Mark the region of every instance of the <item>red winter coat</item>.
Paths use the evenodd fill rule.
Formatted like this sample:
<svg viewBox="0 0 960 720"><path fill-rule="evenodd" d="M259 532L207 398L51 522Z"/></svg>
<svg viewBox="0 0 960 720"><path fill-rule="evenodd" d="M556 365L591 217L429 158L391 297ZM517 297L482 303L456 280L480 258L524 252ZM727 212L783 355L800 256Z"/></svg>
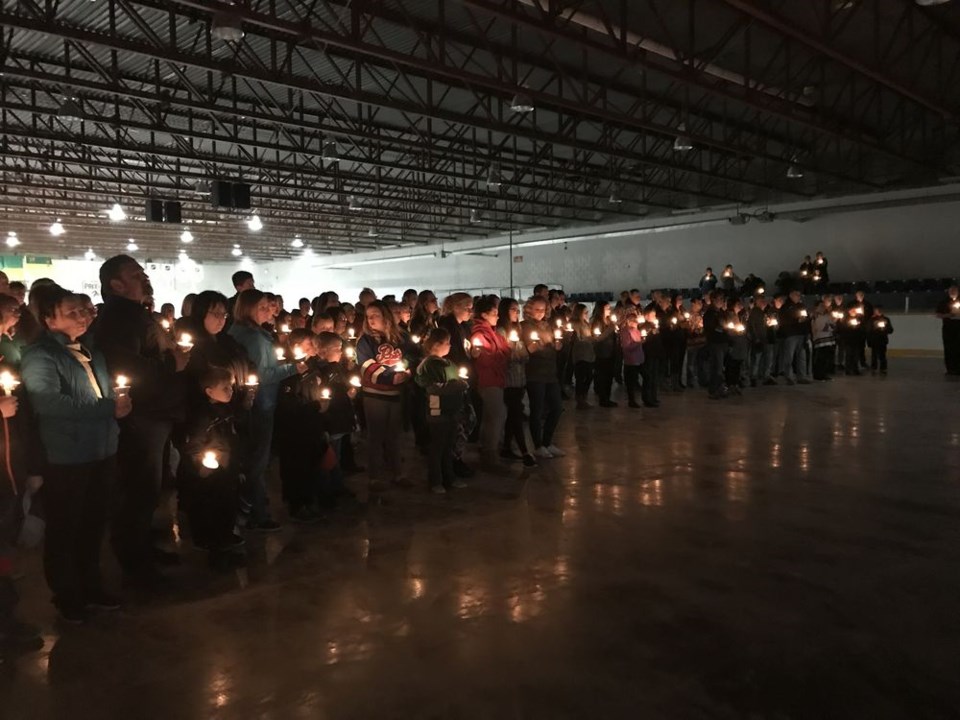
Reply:
<svg viewBox="0 0 960 720"><path fill-rule="evenodd" d="M495 331L493 327L481 320L476 320L473 325L471 333L471 345L475 339L479 338L482 343L480 354L474 360L474 364L476 373L477 387L505 387L508 367L511 357L511 349L506 339Z"/></svg>

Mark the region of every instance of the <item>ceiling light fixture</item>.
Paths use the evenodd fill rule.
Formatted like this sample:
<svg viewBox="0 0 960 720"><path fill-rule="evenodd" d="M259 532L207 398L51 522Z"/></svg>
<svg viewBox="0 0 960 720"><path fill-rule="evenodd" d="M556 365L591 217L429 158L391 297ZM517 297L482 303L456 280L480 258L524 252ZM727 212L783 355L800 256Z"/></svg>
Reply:
<svg viewBox="0 0 960 720"><path fill-rule="evenodd" d="M371 238L375 238L379 237L379 234L375 228L371 227L368 231L367 236Z"/></svg>
<svg viewBox="0 0 960 720"><path fill-rule="evenodd" d="M54 236L59 236L65 234L65 229L59 217L55 222L50 225L49 230L50 234Z"/></svg>
<svg viewBox="0 0 960 720"><path fill-rule="evenodd" d="M180 236L180 240L184 243L189 243L193 242L194 238L193 234L188 230L184 230Z"/></svg>
<svg viewBox="0 0 960 720"><path fill-rule="evenodd" d="M363 209L356 196L351 194L348 199L348 209L351 211L359 211Z"/></svg>
<svg viewBox="0 0 960 720"><path fill-rule="evenodd" d="M396 257L391 257L379 259L352 261L345 261L328 267L331 269L350 269L357 266L386 263L391 263L409 261L427 258L434 258L437 256L435 252Z"/></svg>
<svg viewBox="0 0 960 720"><path fill-rule="evenodd" d="M789 179L802 179L804 176L804 171L797 163L797 157L794 156L786 172L786 177Z"/></svg>
<svg viewBox="0 0 960 720"><path fill-rule="evenodd" d="M8 247L14 248L20 244L16 231L9 231L7 235L6 243Z"/></svg>
<svg viewBox="0 0 960 720"><path fill-rule="evenodd" d="M620 195L617 189L614 188L611 193L608 199L608 202L613 205L619 205L623 203L623 200Z"/></svg>
<svg viewBox="0 0 960 720"><path fill-rule="evenodd" d="M81 119L83 110L77 100L71 97L69 97L64 99L57 113L58 117L65 119Z"/></svg>
<svg viewBox="0 0 960 720"><path fill-rule="evenodd" d="M93 261L96 259L96 255L92 249L93 248L88 248L88 249L84 255L85 259L88 261Z"/></svg>
<svg viewBox="0 0 960 720"><path fill-rule="evenodd" d="M675 139L673 147L674 151L681 152L686 152L692 150L694 146L687 133L686 123L680 123L678 126L678 131L679 133Z"/></svg>
<svg viewBox="0 0 960 720"><path fill-rule="evenodd" d="M231 254L235 257L239 257L243 254L241 249L240 246L235 244L231 250Z"/></svg>
<svg viewBox="0 0 960 720"><path fill-rule="evenodd" d="M137 244L133 238L130 238L126 246L126 250L129 252L135 252L139 250L139 248Z"/></svg>
<svg viewBox="0 0 960 720"><path fill-rule="evenodd" d="M185 250L180 250L178 257L178 261L185 264L191 262L189 257Z"/></svg>
<svg viewBox="0 0 960 720"><path fill-rule="evenodd" d="M511 102L510 107L513 112L522 113L526 113L533 112L535 109L532 100L528 94L523 91L519 91L514 96Z"/></svg>
<svg viewBox="0 0 960 720"><path fill-rule="evenodd" d="M247 221L247 225L249 230L255 232L260 231L263 227L262 221L258 215L254 213Z"/></svg>
<svg viewBox="0 0 960 720"><path fill-rule="evenodd" d="M475 208L470 210L469 222L472 224L478 224L482 222L482 218L481 213Z"/></svg>
<svg viewBox="0 0 960 720"><path fill-rule="evenodd" d="M291 242L291 246L294 248L303 248L304 244L303 240L297 235Z"/></svg>
<svg viewBox="0 0 960 720"><path fill-rule="evenodd" d="M118 203L114 203L112 207L106 212L111 222L121 222L127 219L127 215L122 206Z"/></svg>
<svg viewBox="0 0 960 720"><path fill-rule="evenodd" d="M215 39L223 41L239 42L244 36L241 19L237 16L231 13L221 13L214 16L211 23L211 36Z"/></svg>
<svg viewBox="0 0 960 720"><path fill-rule="evenodd" d="M340 158L338 153L336 140L328 140L323 143L322 160L329 162L338 162Z"/></svg>
<svg viewBox="0 0 960 720"><path fill-rule="evenodd" d="M488 188L500 188L502 185L502 180L499 163L492 163L489 169L486 181Z"/></svg>

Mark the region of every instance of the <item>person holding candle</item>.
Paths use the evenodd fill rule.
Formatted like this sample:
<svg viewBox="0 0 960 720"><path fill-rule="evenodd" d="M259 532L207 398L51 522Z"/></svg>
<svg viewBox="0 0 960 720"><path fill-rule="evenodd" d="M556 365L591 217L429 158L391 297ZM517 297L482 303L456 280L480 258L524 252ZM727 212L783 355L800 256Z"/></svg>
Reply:
<svg viewBox="0 0 960 720"><path fill-rule="evenodd" d="M826 300L821 299L814 308L811 326L811 331L813 343L813 380L826 381L831 380L834 369L836 326L837 320L833 317L832 300L829 306Z"/></svg>
<svg viewBox="0 0 960 720"><path fill-rule="evenodd" d="M858 324L851 329L850 341L855 343L856 352L858 357L859 368L865 370L867 366L866 353L867 327L869 319L873 316L873 306L867 299L863 290L857 289L854 299L848 306L859 320Z"/></svg>
<svg viewBox="0 0 960 720"><path fill-rule="evenodd" d="M814 264L815 272L819 277L818 283L820 287L825 287L829 282L829 264L827 259L822 251L818 251L815 253Z"/></svg>
<svg viewBox="0 0 960 720"><path fill-rule="evenodd" d="M860 339L862 331L862 323L861 316L855 307L848 307L840 323L839 340L842 345L842 355L844 362L844 373L849 376L857 376L861 375L859 360Z"/></svg>
<svg viewBox="0 0 960 720"><path fill-rule="evenodd" d="M44 570L61 618L70 623L84 623L91 609L116 609L120 604L104 592L100 570L100 557L110 492L116 473L119 430L116 420L128 417L134 404L130 396L114 397L113 384L103 355L79 342L90 324L79 299L69 291L59 288L44 294L37 311L46 331L37 342L24 350L22 370L24 386L33 408L45 457L43 489L47 524L44 548Z"/></svg>
<svg viewBox="0 0 960 720"><path fill-rule="evenodd" d="M474 303L472 296L463 292L452 294L444 299L441 316L438 320L438 326L446 330L450 334L451 348L447 358L458 367L466 367L472 377L473 362L470 353L471 342L469 338L470 328L469 322L473 315ZM454 456L454 467L458 477L471 478L474 473L464 460L464 452L469 439L473 437L481 419L482 411L481 398L475 391L475 385L471 384L471 391L468 396L468 401L462 405Z"/></svg>
<svg viewBox="0 0 960 720"><path fill-rule="evenodd" d="M623 310L622 325L620 333L620 342L622 350L623 363L624 383L628 398L628 407L635 409L642 407L637 401L637 391L640 384L639 380L644 362L644 353L643 344L647 334L640 326L640 318L636 309L631 307Z"/></svg>
<svg viewBox="0 0 960 720"><path fill-rule="evenodd" d="M245 351L259 379L259 383L251 410L250 431L246 481L243 488L244 500L249 507L246 528L253 531L272 532L279 530L281 525L270 517L266 486L278 393L282 381L306 370L304 363L279 362L275 353L274 339L262 326L271 320L273 310L268 296L257 290L244 290L237 299L234 311L234 322L228 333Z"/></svg>
<svg viewBox="0 0 960 720"><path fill-rule="evenodd" d="M669 332L669 340L667 344L667 377L669 381L669 386L673 391L678 392L686 389L683 379L683 370L686 357L688 341L688 330L690 326L689 312L684 309L682 294L676 293L669 298L665 319L665 326Z"/></svg>
<svg viewBox="0 0 960 720"><path fill-rule="evenodd" d="M0 362L15 368L19 368L23 344L21 338L16 336L16 328L23 312L21 304L13 296L0 294Z"/></svg>
<svg viewBox="0 0 960 720"><path fill-rule="evenodd" d="M686 366L686 386L692 388L699 384L703 385L706 381L706 340L703 330L703 318L704 304L702 298L691 298L689 310L684 313L684 319L687 323L686 332L687 355Z"/></svg>
<svg viewBox="0 0 960 720"><path fill-rule="evenodd" d="M590 386L593 381L596 358L595 349L598 335L595 335L588 314L588 308L580 302L573 306L571 317L571 325L573 330L571 334L572 358L574 370L576 409L587 409L591 407L587 399Z"/></svg>
<svg viewBox="0 0 960 720"><path fill-rule="evenodd" d="M703 327L706 340L705 350L707 385L710 399L722 399L728 397L728 390L724 381L724 362L729 340L724 323L724 316L726 309L726 297L722 290L716 290L709 294L710 303L703 316Z"/></svg>
<svg viewBox="0 0 960 720"><path fill-rule="evenodd" d="M755 387L761 383L767 384L772 366L772 345L770 341L770 330L768 310L770 306L770 300L765 296L758 296L747 315L746 324L746 333L750 346L750 369L749 373L751 387Z"/></svg>
<svg viewBox="0 0 960 720"><path fill-rule="evenodd" d="M871 351L871 373L875 375L879 369L881 375L887 375L887 349L889 341L889 337L894 331L893 325L889 318L882 313L882 306L876 304L873 308L873 316L866 321L867 327L867 343Z"/></svg>
<svg viewBox="0 0 960 720"><path fill-rule="evenodd" d="M410 330L411 334L417 336L422 340L433 328L437 327L437 323L438 305L436 297L432 291L425 290L420 292L417 298L410 321Z"/></svg>
<svg viewBox="0 0 960 720"><path fill-rule="evenodd" d="M357 396L361 382L358 374L349 375L342 361L344 345L342 339L334 333L324 333L313 339L317 355L311 364L322 388L329 388L331 395L328 403L319 403L323 428L334 456L335 464L328 462L323 466L319 500L320 510L331 507L342 499L353 499L353 493L348 490L343 481L342 459L345 442L358 424L353 402Z"/></svg>
<svg viewBox="0 0 960 720"><path fill-rule="evenodd" d="M643 322L639 325L644 341L643 351L644 359L640 367L642 379L641 396L643 405L648 408L656 408L660 406L659 399L659 393L662 370L662 365L666 356L656 303L651 303L640 313L639 317Z"/></svg>
<svg viewBox="0 0 960 720"><path fill-rule="evenodd" d="M600 407L607 408L617 407L617 403L611 400L611 396L614 376L616 349L619 344L616 334L617 326L609 319L612 313L609 303L605 301L599 301L595 303L590 321L591 331L594 335L595 340L594 345L595 358L594 375L594 388L599 400Z"/></svg>
<svg viewBox="0 0 960 720"><path fill-rule="evenodd" d="M387 306L382 301L372 300L365 307L364 333L357 344L357 361L360 366L367 434L368 474L372 490L381 488L384 480L392 484L404 486L408 483L402 476L402 465L399 444L402 427L401 386L410 380L411 372L403 366L402 337Z"/></svg>
<svg viewBox="0 0 960 720"><path fill-rule="evenodd" d="M730 294L738 290L742 286L742 281L740 277L736 275L732 265L728 263L721 274L719 284L719 288Z"/></svg>
<svg viewBox="0 0 960 720"><path fill-rule="evenodd" d="M507 340L495 331L499 316L499 298L493 295L487 295L480 298L475 305L471 337L472 353L476 375L476 385L484 410L480 425L480 452L487 469L499 473L502 468L498 465L500 441L503 435L506 410L504 395L507 373L512 354Z"/></svg>
<svg viewBox="0 0 960 720"><path fill-rule="evenodd" d="M466 402L467 382L459 377L459 367L446 358L452 347L450 335L444 328L437 328L430 331L423 341L425 357L417 368L415 381L427 392L426 420L430 428L428 435L428 481L431 492L444 495L451 488L463 488L467 486L466 482L458 477L454 470L454 450L462 404Z"/></svg>
<svg viewBox="0 0 960 720"><path fill-rule="evenodd" d="M188 349L171 347L169 340L143 302L154 293L149 278L137 261L126 255L117 255L102 263L99 273L104 304L93 330L93 343L105 356L108 370L112 376L125 375L131 379L132 412L122 420L118 456L118 498L112 523L112 544L128 584L151 590L161 581L156 565L176 563L180 560L175 553L154 547L153 517L158 504L164 479L169 473L165 459L174 424L185 418L186 379L183 373L189 359Z"/></svg>
<svg viewBox="0 0 960 720"><path fill-rule="evenodd" d="M731 299L724 318L725 326L728 337L728 351L725 357L725 383L729 391L736 395L742 394L743 382L743 368L749 357L749 348L750 342L746 335L746 330L743 301L738 297Z"/></svg>
<svg viewBox="0 0 960 720"><path fill-rule="evenodd" d="M234 412L235 378L230 369L209 365L203 371L197 382L207 400L204 405L194 408L184 429L180 464L178 470L181 505L187 517L193 544L210 552L209 563L215 569L228 569L243 563L243 556L237 552L245 543L234 531L239 508L240 477L243 471L241 444Z"/></svg>
<svg viewBox="0 0 960 720"><path fill-rule="evenodd" d="M530 407L529 421L535 456L543 458L560 457L567 454L552 442L562 411L562 404L556 360L556 353L563 343L554 339L552 328L546 318L547 304L545 298L534 296L528 300L524 307L520 333L530 357L526 366L527 386Z"/></svg>
<svg viewBox="0 0 960 720"><path fill-rule="evenodd" d="M508 364L504 392L504 399L506 410L503 444L500 457L505 460L522 460L525 467L532 468L538 466L535 457L529 452L525 434L523 400L526 389L526 375L525 368L529 358L529 353L522 337L522 330L519 320L519 304L513 298L502 298L498 310L497 332L506 340L511 351L510 360ZM512 447L515 442L520 454L515 454Z"/></svg>
<svg viewBox="0 0 960 720"><path fill-rule="evenodd" d="M185 372L189 378L187 397L188 408L204 408L209 402L208 396L203 387L201 379L213 367L224 368L230 372L235 386L239 391L235 393L231 404L237 425L245 429L255 390L247 387L247 381L251 373L257 374L244 349L225 329L227 318L227 298L219 292L207 290L198 294L191 306L191 312L183 324L185 332L190 333L194 343Z"/></svg>
<svg viewBox="0 0 960 720"><path fill-rule="evenodd" d="M697 284L703 297L714 291L717 286L718 280L711 267L707 267L704 273Z"/></svg>
<svg viewBox="0 0 960 720"><path fill-rule="evenodd" d="M802 349L810 330L810 321L809 312L803 303L800 289L793 288L790 292L787 300L779 310L778 316L779 328L783 341L780 362L780 371L784 378L787 385L802 384L809 384L810 381L806 374L806 365L802 358Z"/></svg>
<svg viewBox="0 0 960 720"><path fill-rule="evenodd" d="M943 346L945 368L947 376L960 376L960 287L953 283L948 289L946 295L938 304L936 310L936 315L942 322L941 334Z"/></svg>

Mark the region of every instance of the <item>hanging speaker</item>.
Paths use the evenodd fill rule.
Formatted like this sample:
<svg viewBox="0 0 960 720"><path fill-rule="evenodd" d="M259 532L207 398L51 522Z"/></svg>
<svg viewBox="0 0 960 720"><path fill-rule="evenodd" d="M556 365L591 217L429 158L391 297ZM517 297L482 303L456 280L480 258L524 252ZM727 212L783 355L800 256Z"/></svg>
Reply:
<svg viewBox="0 0 960 720"><path fill-rule="evenodd" d="M243 183L232 183L232 207L236 209L250 209L251 203L250 185Z"/></svg>
<svg viewBox="0 0 960 720"><path fill-rule="evenodd" d="M166 223L179 224L182 222L182 207L180 201L166 201L164 207L164 220Z"/></svg>
<svg viewBox="0 0 960 720"><path fill-rule="evenodd" d="M155 199L147 199L145 206L145 217L147 222L162 223L164 220L164 206L163 201Z"/></svg>
<svg viewBox="0 0 960 720"><path fill-rule="evenodd" d="M232 184L228 182L217 180L210 183L210 196L213 207L222 207L227 208L232 207L233 202L232 191Z"/></svg>

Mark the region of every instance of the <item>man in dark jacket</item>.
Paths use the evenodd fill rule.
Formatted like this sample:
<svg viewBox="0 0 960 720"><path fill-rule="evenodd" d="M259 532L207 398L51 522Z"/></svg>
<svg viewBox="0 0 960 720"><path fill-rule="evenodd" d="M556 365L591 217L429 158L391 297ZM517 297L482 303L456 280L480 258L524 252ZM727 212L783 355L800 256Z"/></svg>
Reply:
<svg viewBox="0 0 960 720"><path fill-rule="evenodd" d="M127 579L135 584L151 585L157 578L154 562L174 560L169 554L154 550L152 542L152 517L158 503L162 483L164 453L174 422L182 417L184 401L180 372L186 367L190 354L184 349L173 349L149 311L143 305L144 298L152 294L152 286L142 267L131 256L119 255L109 259L101 266L100 273L104 303L93 332L97 348L103 352L111 376L124 375L130 380L134 411L122 421L118 458L119 469L118 498L112 525L113 546Z"/></svg>
<svg viewBox="0 0 960 720"><path fill-rule="evenodd" d="M727 397L727 389L724 383L724 359L730 342L723 325L723 318L726 307L726 295L721 291L715 290L710 295L711 302L709 307L705 310L703 318L703 332L706 342L709 396L715 399Z"/></svg>
<svg viewBox="0 0 960 720"><path fill-rule="evenodd" d="M229 329L232 324L235 304L240 293L248 289L255 289L255 283L252 273L242 270L233 273L231 280L236 292L234 296L230 297L227 302L227 306L226 310L228 315L225 330Z"/></svg>
<svg viewBox="0 0 960 720"><path fill-rule="evenodd" d="M806 339L810 334L810 317L809 312L803 303L800 290L794 289L789 294L789 298L780 309L778 316L780 334L783 340L780 370L788 386L797 383L808 384L812 381L807 377L806 364L803 360L802 351Z"/></svg>

